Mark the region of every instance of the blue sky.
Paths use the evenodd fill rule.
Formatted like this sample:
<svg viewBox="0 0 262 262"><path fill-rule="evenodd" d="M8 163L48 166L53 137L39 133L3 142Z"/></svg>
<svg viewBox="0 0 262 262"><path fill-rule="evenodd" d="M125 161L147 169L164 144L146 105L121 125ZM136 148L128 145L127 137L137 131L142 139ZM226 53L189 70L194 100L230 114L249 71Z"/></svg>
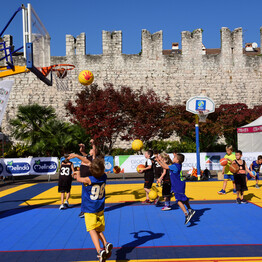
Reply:
<svg viewBox="0 0 262 262"><path fill-rule="evenodd" d="M130 54L135 54L141 52L141 30L146 29L153 33L163 29L163 49L171 49L172 42L177 42L181 43L181 31L192 31L198 28L203 28L203 43L208 48L220 48L220 31L221 27L227 27L231 30L239 27L243 28L244 43L249 42L257 42L260 47L260 26L262 26L262 18L261 14L262 6L262 0L246 1L248 0L201 0L164 0L160 1L154 0L78 0L31 0L30 2L44 24L51 36L51 55L56 56L65 56L65 35L70 34L76 36L85 31L87 45L86 54L102 54L102 30L112 31L117 30L121 30L123 39L123 53ZM27 4L27 2L19 0L8 0L1 3L0 29L2 30L10 17L21 4ZM15 47L19 47L22 42L22 19L20 13L11 24L5 34L12 34L14 38Z"/></svg>

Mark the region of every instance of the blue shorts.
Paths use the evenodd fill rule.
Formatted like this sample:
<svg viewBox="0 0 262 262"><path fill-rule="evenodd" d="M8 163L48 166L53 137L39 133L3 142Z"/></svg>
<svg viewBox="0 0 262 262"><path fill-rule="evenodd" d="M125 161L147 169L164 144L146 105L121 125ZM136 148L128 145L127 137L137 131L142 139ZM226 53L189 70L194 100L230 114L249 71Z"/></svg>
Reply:
<svg viewBox="0 0 262 262"><path fill-rule="evenodd" d="M253 179L253 176L252 178L248 172L247 175L248 180ZM259 174L256 173L256 178L254 179L259 180Z"/></svg>
<svg viewBox="0 0 262 262"><path fill-rule="evenodd" d="M225 179L229 180L234 181L234 175L226 174L224 174L224 179Z"/></svg>
<svg viewBox="0 0 262 262"><path fill-rule="evenodd" d="M183 193L174 193L174 195L176 199L176 201L179 201L184 202L188 200L188 197Z"/></svg>

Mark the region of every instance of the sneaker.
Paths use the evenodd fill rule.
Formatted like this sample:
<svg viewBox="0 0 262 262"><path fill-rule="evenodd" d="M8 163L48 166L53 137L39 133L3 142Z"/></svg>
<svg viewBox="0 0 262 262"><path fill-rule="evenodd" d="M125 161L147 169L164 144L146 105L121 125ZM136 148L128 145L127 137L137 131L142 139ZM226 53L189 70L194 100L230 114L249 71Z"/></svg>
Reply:
<svg viewBox="0 0 262 262"><path fill-rule="evenodd" d="M84 217L84 212L80 212L79 217L82 218Z"/></svg>
<svg viewBox="0 0 262 262"><path fill-rule="evenodd" d="M260 188L257 183L255 186L255 188L259 189Z"/></svg>
<svg viewBox="0 0 262 262"><path fill-rule="evenodd" d="M112 243L107 243L105 247L106 255L106 259L109 259L110 258L112 253L113 245Z"/></svg>
<svg viewBox="0 0 262 262"><path fill-rule="evenodd" d="M159 196L154 200L154 204L157 205L159 201L160 197Z"/></svg>
<svg viewBox="0 0 262 262"><path fill-rule="evenodd" d="M189 214L191 220L192 216L193 217L196 212L195 210L191 209L190 208L188 216Z"/></svg>
<svg viewBox="0 0 262 262"><path fill-rule="evenodd" d="M185 224L184 222L185 226L190 220L190 216L188 215L186 215L185 220Z"/></svg>
<svg viewBox="0 0 262 262"><path fill-rule="evenodd" d="M143 204L151 204L150 200L148 199L146 199L146 200L141 203Z"/></svg>
<svg viewBox="0 0 262 262"><path fill-rule="evenodd" d="M241 202L240 198L237 198L236 201L237 204L241 204Z"/></svg>
<svg viewBox="0 0 262 262"><path fill-rule="evenodd" d="M164 206L164 207L160 209L163 211L171 210L171 207L169 206Z"/></svg>
<svg viewBox="0 0 262 262"><path fill-rule="evenodd" d="M65 201L64 206L67 208L69 208L69 204L68 201Z"/></svg>
<svg viewBox="0 0 262 262"><path fill-rule="evenodd" d="M99 260L99 262L105 262L106 260L106 253L105 249L101 249L103 250L100 250L99 255L98 253L97 257Z"/></svg>
<svg viewBox="0 0 262 262"><path fill-rule="evenodd" d="M217 193L221 195L223 194L226 194L225 190L222 189Z"/></svg>
<svg viewBox="0 0 262 262"><path fill-rule="evenodd" d="M247 200L243 199L241 201L242 204L247 204L248 203Z"/></svg>
<svg viewBox="0 0 262 262"><path fill-rule="evenodd" d="M59 208L60 210L65 209L65 208L64 204L61 204Z"/></svg>
<svg viewBox="0 0 262 262"><path fill-rule="evenodd" d="M233 189L233 194L236 194L237 193L235 189Z"/></svg>

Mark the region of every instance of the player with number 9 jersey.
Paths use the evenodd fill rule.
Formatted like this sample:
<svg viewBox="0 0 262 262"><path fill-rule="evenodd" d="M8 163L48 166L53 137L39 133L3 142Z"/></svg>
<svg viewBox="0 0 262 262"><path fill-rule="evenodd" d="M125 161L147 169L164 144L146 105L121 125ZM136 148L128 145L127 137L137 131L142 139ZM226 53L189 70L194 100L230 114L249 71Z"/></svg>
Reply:
<svg viewBox="0 0 262 262"><path fill-rule="evenodd" d="M108 175L104 174L101 177L97 178L93 177L95 176L90 176L89 178L91 182L90 186L89 184L84 184L83 188L82 197L82 209L84 213L96 213L101 211L104 210L105 196L105 188L107 176Z"/></svg>

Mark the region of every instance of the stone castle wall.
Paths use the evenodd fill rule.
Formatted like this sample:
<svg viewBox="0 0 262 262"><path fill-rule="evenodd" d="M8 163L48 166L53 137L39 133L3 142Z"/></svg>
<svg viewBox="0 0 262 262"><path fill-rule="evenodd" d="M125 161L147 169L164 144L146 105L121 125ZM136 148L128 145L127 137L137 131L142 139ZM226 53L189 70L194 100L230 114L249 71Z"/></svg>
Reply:
<svg viewBox="0 0 262 262"><path fill-rule="evenodd" d="M193 96L204 93L214 100L216 104L243 102L252 107L262 103L262 57L258 54L254 56L248 56L243 53L243 44L242 29L238 28L231 32L228 28L223 27L220 32L221 36L221 51L216 54L203 54L202 47L202 30L198 29L191 33L187 31L182 32L182 52L175 53L171 52L167 55L163 54L163 37L162 30L153 34L146 30L142 30L142 49L141 54L122 54L122 31L116 31L112 32L102 31L103 53L98 55L86 55L86 37L84 32L75 38L70 35L66 35L66 57L51 57L51 64L68 63L76 66L68 77L68 91L57 91L55 79L52 87L47 86L40 81L31 73L23 74L7 77L16 81L12 91L2 126L4 132L9 133L8 120L15 117L18 105L23 105L37 103L41 105L50 105L54 107L58 116L64 120L65 112L64 104L68 99L73 100L76 93L83 88L77 79L78 73L85 69L91 70L95 77L94 82L101 86L108 82L113 83L116 88L123 85L136 89L141 87L152 88L160 95L168 93L173 104L181 104ZM16 63L24 64L23 58L17 56ZM262 30L260 30L261 42L262 40Z"/></svg>

